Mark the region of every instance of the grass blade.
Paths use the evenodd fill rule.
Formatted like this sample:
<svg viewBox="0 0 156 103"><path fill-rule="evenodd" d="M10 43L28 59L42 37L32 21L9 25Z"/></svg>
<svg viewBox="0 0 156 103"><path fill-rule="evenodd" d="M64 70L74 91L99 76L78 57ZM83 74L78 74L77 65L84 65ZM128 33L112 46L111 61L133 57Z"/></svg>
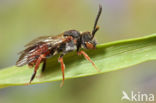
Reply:
<svg viewBox="0 0 156 103"><path fill-rule="evenodd" d="M85 50L95 63L97 67L101 70L101 72L97 72L92 66L89 62L84 59L83 56L77 56L77 53L75 52L70 53L64 56L64 61L66 65L65 76L66 79L89 76L90 75L94 75L117 70L128 67L147 61L156 59L156 34L152 35L138 38L126 40L117 41L104 44L100 45L97 46L97 49L93 50ZM33 72L33 69L29 69L27 66L19 67L14 66L0 70L0 88L11 86L23 85L26 83L28 83L31 76ZM60 65L57 61L58 55L57 55L53 57L49 59L48 59L46 68L45 72L42 77L43 78L35 78L35 80L31 83L34 84L62 80L62 75L60 67ZM40 74L40 70L39 68L38 75Z"/></svg>

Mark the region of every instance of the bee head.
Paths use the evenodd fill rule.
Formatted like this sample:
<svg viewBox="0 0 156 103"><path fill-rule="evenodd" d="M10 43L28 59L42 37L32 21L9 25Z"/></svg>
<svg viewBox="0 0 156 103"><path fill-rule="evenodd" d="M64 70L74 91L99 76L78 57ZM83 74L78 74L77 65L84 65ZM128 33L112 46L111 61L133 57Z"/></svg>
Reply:
<svg viewBox="0 0 156 103"><path fill-rule="evenodd" d="M94 49L96 46L96 42L94 38L93 40L92 34L89 32L83 32L81 35L81 43L82 47L86 48L87 49Z"/></svg>

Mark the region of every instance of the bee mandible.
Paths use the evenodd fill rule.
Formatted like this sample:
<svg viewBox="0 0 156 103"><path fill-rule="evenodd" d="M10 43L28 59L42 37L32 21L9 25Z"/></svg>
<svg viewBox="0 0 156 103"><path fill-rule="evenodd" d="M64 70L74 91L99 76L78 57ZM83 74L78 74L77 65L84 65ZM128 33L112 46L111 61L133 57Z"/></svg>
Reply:
<svg viewBox="0 0 156 103"><path fill-rule="evenodd" d="M29 67L34 67L34 71L28 84L28 85L31 84L31 83L35 77L40 64L41 63L43 62L41 73L45 71L46 63L47 58L51 57L57 54L61 54L60 55L58 59L58 63L59 61L61 65L62 75L63 80L62 81L61 86L63 86L65 77L64 73L65 67L65 65L63 61L63 56L68 53L73 51L77 51L78 55L83 55L87 61L91 62L91 63L96 70L98 70L95 64L94 63L86 53L82 50L80 50L80 48L91 49L95 49L97 43L96 42L94 38L95 34L99 29L99 28L97 25L98 21L102 11L102 7L100 4L97 16L95 20L95 21L92 32L82 32L82 33L76 30L69 30L62 33L58 35L54 36L42 36L35 39L30 42L26 45L25 44L26 49L20 52L20 56L17 62L16 61L16 66L19 67L23 66L27 64L28 64Z"/></svg>

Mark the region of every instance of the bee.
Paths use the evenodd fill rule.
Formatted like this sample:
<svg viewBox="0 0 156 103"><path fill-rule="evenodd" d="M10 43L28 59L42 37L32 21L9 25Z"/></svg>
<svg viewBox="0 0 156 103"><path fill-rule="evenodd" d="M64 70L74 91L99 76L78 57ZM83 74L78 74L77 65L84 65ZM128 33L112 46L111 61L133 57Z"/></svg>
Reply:
<svg viewBox="0 0 156 103"><path fill-rule="evenodd" d="M23 66L27 64L30 67L34 67L34 71L31 77L29 82L26 84L29 85L33 81L35 77L40 64L43 63L41 71L42 74L45 71L46 63L47 58L52 57L57 54L60 54L58 61L59 62L61 66L62 76L63 79L62 80L61 86L63 86L65 78L64 72L65 68L65 65L63 61L63 56L68 53L73 51L77 51L78 55L83 55L87 61L91 62L91 63L96 70L98 70L98 69L94 63L86 53L82 50L80 50L80 48L91 49L95 49L97 44L94 38L95 34L99 29L99 28L97 25L98 21L102 11L102 7L100 4L99 7L98 13L95 20L94 26L92 32L80 32L76 30L69 30L62 33L58 35L54 36L42 36L37 38L33 40L27 44L25 46L26 49L20 52L20 56L17 62L16 61L16 66L19 67Z"/></svg>

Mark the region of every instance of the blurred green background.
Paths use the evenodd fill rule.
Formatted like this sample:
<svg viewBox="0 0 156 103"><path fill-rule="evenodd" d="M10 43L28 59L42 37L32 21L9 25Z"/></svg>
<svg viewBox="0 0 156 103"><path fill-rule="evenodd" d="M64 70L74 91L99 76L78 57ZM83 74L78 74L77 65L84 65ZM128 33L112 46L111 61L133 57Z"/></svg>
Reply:
<svg viewBox="0 0 156 103"><path fill-rule="evenodd" d="M74 29L82 31L91 31L93 26L94 22L98 9L98 5L101 4L103 7L102 15L98 24L100 27L100 31L96 34L96 38L99 43L103 43L112 41L117 40L138 37L151 34L156 32L156 0L0 0L0 45L1 49L0 58L0 68L2 68L14 65L18 57L17 53L23 49L25 44L35 38L42 35L56 35L70 29ZM128 101L121 101L122 93L123 90L129 93L132 91L146 93L152 93L156 95L156 70L155 66L156 61L152 61L144 63L126 69L94 76L69 80L66 80L63 88L59 88L60 82L56 82L40 84L29 86L21 86L5 88L0 90L0 103L44 103L110 103L125 103Z"/></svg>

